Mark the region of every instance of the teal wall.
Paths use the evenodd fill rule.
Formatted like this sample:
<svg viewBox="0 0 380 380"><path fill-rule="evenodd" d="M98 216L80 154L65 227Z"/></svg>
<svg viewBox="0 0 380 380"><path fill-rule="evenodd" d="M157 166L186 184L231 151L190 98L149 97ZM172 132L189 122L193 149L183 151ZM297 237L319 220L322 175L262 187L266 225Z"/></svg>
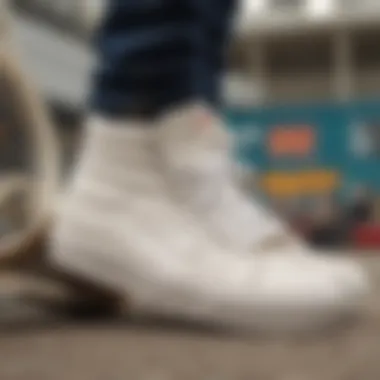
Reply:
<svg viewBox="0 0 380 380"><path fill-rule="evenodd" d="M367 185L380 193L380 100L373 100L339 104L330 103L304 106L288 106L268 107L257 109L227 109L227 120L229 126L236 136L237 152L241 161L258 171L265 172L276 170L290 171L319 168L336 170L342 175L341 190L359 185ZM313 128L316 138L315 148L310 155L301 159L293 158L273 158L267 149L268 136L272 128L280 125L307 125ZM371 126L367 130L366 125Z"/></svg>

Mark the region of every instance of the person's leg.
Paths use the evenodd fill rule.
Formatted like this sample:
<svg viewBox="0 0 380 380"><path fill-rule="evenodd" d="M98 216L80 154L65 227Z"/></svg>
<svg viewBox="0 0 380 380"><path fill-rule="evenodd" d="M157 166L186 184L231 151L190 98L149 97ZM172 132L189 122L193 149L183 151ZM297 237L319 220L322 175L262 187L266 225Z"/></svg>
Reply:
<svg viewBox="0 0 380 380"><path fill-rule="evenodd" d="M92 107L95 112L112 117L151 114L193 99L203 99L208 96L206 89L210 87L211 78L205 76L204 47L205 42L203 31L200 27L198 10L201 0L190 1L166 0L155 1L147 0L111 0L105 20L97 39L99 58L98 69L95 77L92 101Z"/></svg>
<svg viewBox="0 0 380 380"><path fill-rule="evenodd" d="M231 40L233 23L238 9L238 1L234 0L211 0L206 2L197 2L197 6L199 7L199 11L204 38L204 56L207 61L207 70L205 73L205 82L209 87L209 98L211 103L214 104L216 109L220 109L223 105L223 97L221 85L227 64L228 52Z"/></svg>
<svg viewBox="0 0 380 380"><path fill-rule="evenodd" d="M269 250L270 256L253 255L241 244L228 244L214 228L209 228L185 202L179 202L175 189L187 190L193 198L196 194L211 218L230 218L221 207L210 207L210 200L236 192L224 175L225 152L214 138L214 131L225 138L219 125L208 121L216 105L222 52L224 43L223 33L229 21L231 2L218 0L112 0L100 38L100 64L94 88L92 111L96 116L89 120L81 156L57 219L57 223L52 239L52 263L130 298L131 305L139 310L209 322L238 329L283 330L290 331L324 326L357 309L354 304L367 283L357 268L327 265L324 260L300 258L285 254L280 248ZM167 122L164 126L147 115L161 113ZM234 216L235 197L228 203L234 221L243 222ZM210 16L224 15L215 30ZM204 175L209 178L207 188L197 185ZM251 229L259 231L262 220L255 219ZM197 112L202 103L202 113ZM255 232L256 237L263 232Z"/></svg>

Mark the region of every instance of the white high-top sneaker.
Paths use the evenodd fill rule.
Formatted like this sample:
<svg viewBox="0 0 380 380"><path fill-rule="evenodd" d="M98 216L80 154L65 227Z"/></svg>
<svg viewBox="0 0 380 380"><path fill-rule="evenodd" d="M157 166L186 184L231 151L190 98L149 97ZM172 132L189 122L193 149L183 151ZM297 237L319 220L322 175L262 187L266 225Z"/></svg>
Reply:
<svg viewBox="0 0 380 380"><path fill-rule="evenodd" d="M51 262L66 272L95 282L128 297L130 304L136 311L171 316L218 325L226 328L278 332L292 332L316 329L337 321L358 310L359 294L353 294L339 268L332 269L320 264L320 260L300 260L296 257L251 255L235 250L221 248L204 230L203 225L194 225L194 219L171 201L163 170L165 163L159 160L156 130L137 121L121 123L95 119L89 122L83 150L72 181L57 216L57 222L52 238Z"/></svg>
<svg viewBox="0 0 380 380"><path fill-rule="evenodd" d="M299 238L278 218L259 203L247 196L239 185L233 169L237 169L231 158L231 139L219 119L203 104L193 104L166 114L160 121L157 136L160 155L164 163L164 171L169 185L168 190L182 207L187 209L193 216L217 241L233 250L258 254L281 254L293 257L302 255L302 260L311 260L311 265L322 265L335 271L338 270L345 279L354 293L361 293L366 286L366 277L360 267L349 260L333 257L317 260L311 249Z"/></svg>

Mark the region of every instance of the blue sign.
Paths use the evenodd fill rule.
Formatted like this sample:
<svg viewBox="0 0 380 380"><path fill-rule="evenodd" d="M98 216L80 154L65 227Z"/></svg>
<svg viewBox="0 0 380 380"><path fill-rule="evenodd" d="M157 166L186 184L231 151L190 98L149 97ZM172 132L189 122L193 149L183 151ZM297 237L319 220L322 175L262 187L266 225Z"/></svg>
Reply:
<svg viewBox="0 0 380 380"><path fill-rule="evenodd" d="M285 172L323 169L339 172L342 180L340 186L341 190L359 185L363 185L380 192L380 100L346 103L331 103L302 106L282 106L246 109L228 109L227 114L227 123L236 136L238 158L245 164L252 167L257 171L266 172L278 171ZM295 129L307 127L313 131L313 147L307 155L275 155L271 145L271 137L274 131L279 128L283 129L290 128Z"/></svg>

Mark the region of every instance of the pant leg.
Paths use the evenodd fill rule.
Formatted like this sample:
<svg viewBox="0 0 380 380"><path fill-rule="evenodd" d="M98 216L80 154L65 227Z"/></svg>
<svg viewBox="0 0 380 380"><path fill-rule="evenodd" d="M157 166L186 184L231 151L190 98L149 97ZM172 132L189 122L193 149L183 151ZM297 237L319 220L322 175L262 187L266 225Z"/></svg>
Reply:
<svg viewBox="0 0 380 380"><path fill-rule="evenodd" d="M202 91L199 87L200 49L198 45L200 40L197 34L200 33L195 17L186 6L189 0L109 0L108 8L104 22L97 39L98 59L98 67L95 74L92 102L92 108L96 112L113 116L121 116L133 114L143 114L155 112L161 108L188 98L201 96Z"/></svg>
<svg viewBox="0 0 380 380"><path fill-rule="evenodd" d="M221 85L224 72L226 65L226 60L229 46L230 38L232 34L232 25L239 0L208 0L197 2L199 17L203 30L203 34L205 37L205 44L204 55L206 62L206 78L205 83L208 85L207 92L210 102L216 106L220 106L222 102L222 94Z"/></svg>
<svg viewBox="0 0 380 380"><path fill-rule="evenodd" d="M230 4L235 0L109 0L108 9L97 39L98 56L98 67L95 74L91 103L93 111L115 117L134 114L145 114L160 111L175 104L198 99L214 103L216 97L216 74L213 70L218 70L221 65L219 51L224 49L218 45L223 44L222 32L226 27ZM211 38L206 34L208 25L217 25L210 28L218 31L209 34L216 36ZM215 61L211 66L209 53L215 51L212 55Z"/></svg>

